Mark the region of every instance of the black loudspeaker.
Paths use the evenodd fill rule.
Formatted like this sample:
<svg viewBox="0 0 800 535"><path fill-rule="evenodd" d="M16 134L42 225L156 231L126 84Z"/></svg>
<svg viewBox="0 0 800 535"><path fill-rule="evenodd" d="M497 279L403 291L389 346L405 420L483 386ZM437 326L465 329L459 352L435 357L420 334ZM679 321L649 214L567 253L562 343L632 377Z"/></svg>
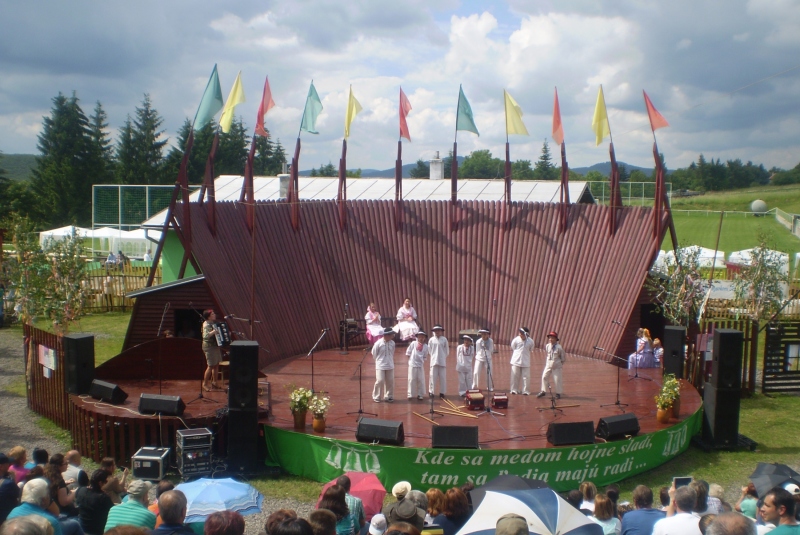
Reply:
<svg viewBox="0 0 800 535"><path fill-rule="evenodd" d="M741 389L721 389L706 381L703 394L704 410L703 440L715 447L729 447L736 446L738 442L739 417Z"/></svg>
<svg viewBox="0 0 800 535"><path fill-rule="evenodd" d="M743 340L743 333L737 330L729 329L718 329L714 330L712 372L711 381L716 389L741 389L741 382Z"/></svg>
<svg viewBox="0 0 800 535"><path fill-rule="evenodd" d="M100 380L95 380L91 382L90 395L91 397L114 404L121 404L128 398L128 394L121 389L118 385Z"/></svg>
<svg viewBox="0 0 800 535"><path fill-rule="evenodd" d="M614 440L637 435L640 430L638 419L635 414L629 413L625 413L602 418L598 422L595 435L606 440Z"/></svg>
<svg viewBox="0 0 800 535"><path fill-rule="evenodd" d="M257 409L258 381L258 352L259 344L254 341L233 341L230 346L230 374L228 396L229 409Z"/></svg>
<svg viewBox="0 0 800 535"><path fill-rule="evenodd" d="M384 420L380 419L362 417L359 420L356 435L356 439L361 442L388 444L389 445L402 445L404 442L404 434L403 423L399 421Z"/></svg>
<svg viewBox="0 0 800 535"><path fill-rule="evenodd" d="M252 472L256 466L258 461L258 450L259 440L258 417L258 412L257 408L247 409L240 409L230 408L228 414L227 454L228 452L227 464L231 470L239 472Z"/></svg>
<svg viewBox="0 0 800 535"><path fill-rule="evenodd" d="M448 448L479 449L479 434L477 426L440 426L434 425L432 428L432 448Z"/></svg>
<svg viewBox="0 0 800 535"><path fill-rule="evenodd" d="M685 350L686 328L678 326L665 326L662 340L663 354L663 364L664 374L673 374L678 378L682 378L685 356Z"/></svg>
<svg viewBox="0 0 800 535"><path fill-rule="evenodd" d="M64 372L65 387L68 393L78 395L89 394L95 372L94 335L90 334L70 334L63 337L64 359L65 374Z"/></svg>
<svg viewBox="0 0 800 535"><path fill-rule="evenodd" d="M550 423L547 432L547 441L555 446L571 444L591 444L595 442L595 429L592 421L587 421L583 422Z"/></svg>
<svg viewBox="0 0 800 535"><path fill-rule="evenodd" d="M154 414L159 413L166 416L178 416L182 415L185 409L185 404L179 396L172 396L149 394L142 393L140 397L139 406L139 413L144 414Z"/></svg>

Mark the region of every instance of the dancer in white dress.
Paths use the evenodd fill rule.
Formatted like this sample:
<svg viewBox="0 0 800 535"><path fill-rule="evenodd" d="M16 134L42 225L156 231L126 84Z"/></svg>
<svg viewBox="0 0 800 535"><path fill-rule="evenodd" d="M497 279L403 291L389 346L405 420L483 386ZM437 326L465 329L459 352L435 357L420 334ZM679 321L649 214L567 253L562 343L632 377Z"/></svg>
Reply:
<svg viewBox="0 0 800 535"><path fill-rule="evenodd" d="M367 331L366 336L370 344L373 344L381 338L383 334L383 328L381 322L381 317L374 302L369 304L365 317Z"/></svg>
<svg viewBox="0 0 800 535"><path fill-rule="evenodd" d="M396 316L397 324L395 328L400 335L400 340L403 341L413 340L419 330L417 322L417 313L411 303L410 298L405 298L403 304L398 311Z"/></svg>

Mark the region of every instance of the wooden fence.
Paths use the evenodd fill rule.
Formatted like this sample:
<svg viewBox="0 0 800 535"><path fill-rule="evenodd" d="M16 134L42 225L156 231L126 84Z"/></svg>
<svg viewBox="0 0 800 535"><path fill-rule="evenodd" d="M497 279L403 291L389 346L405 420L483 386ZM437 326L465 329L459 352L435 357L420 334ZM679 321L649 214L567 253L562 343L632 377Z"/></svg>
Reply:
<svg viewBox="0 0 800 535"><path fill-rule="evenodd" d="M51 420L63 428L68 428L70 423L70 407L69 396L65 387L65 377L66 371L63 344L63 339L57 335L29 325L23 325L25 340L25 364L28 407L35 412Z"/></svg>
<svg viewBox="0 0 800 535"><path fill-rule="evenodd" d="M132 308L134 300L125 297L128 293L145 287L150 271L149 263L139 262L133 262L120 269L116 267L106 268L105 264L93 263L86 282L86 300L84 304L84 310L91 312L126 311ZM161 267L157 266L154 284L160 284L162 277Z"/></svg>
<svg viewBox="0 0 800 535"><path fill-rule="evenodd" d="M781 392L800 392L800 322L793 322L776 322L767 326L765 330L765 344L763 368L762 393Z"/></svg>

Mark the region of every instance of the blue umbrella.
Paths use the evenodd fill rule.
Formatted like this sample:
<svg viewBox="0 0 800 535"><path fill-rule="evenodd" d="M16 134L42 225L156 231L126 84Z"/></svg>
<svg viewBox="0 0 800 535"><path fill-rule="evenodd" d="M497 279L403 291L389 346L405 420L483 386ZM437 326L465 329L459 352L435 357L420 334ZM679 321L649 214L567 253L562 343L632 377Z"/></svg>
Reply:
<svg viewBox="0 0 800 535"><path fill-rule="evenodd" d="M472 516L456 535L494 535L497 521L501 516L510 513L518 514L527 520L529 533L539 535L603 535L603 528L572 506L551 489L547 488L499 491L489 490Z"/></svg>
<svg viewBox="0 0 800 535"><path fill-rule="evenodd" d="M250 485L236 481L230 478L216 479L201 478L194 481L177 485L175 489L183 492L186 496L188 504L185 523L202 522L212 513L220 511L229 510L238 512L244 516L260 512L263 501L263 495Z"/></svg>

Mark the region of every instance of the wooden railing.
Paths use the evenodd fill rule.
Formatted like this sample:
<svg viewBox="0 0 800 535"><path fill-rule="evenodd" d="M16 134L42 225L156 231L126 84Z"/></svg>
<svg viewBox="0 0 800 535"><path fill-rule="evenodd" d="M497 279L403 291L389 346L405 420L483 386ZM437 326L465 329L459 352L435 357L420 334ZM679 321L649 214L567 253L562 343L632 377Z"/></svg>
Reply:
<svg viewBox="0 0 800 535"><path fill-rule="evenodd" d="M25 364L28 407L35 412L51 420L63 428L68 428L70 423L70 411L69 396L65 387L65 375L66 371L62 338L55 334L42 330L30 325L24 325L23 330L25 338Z"/></svg>

